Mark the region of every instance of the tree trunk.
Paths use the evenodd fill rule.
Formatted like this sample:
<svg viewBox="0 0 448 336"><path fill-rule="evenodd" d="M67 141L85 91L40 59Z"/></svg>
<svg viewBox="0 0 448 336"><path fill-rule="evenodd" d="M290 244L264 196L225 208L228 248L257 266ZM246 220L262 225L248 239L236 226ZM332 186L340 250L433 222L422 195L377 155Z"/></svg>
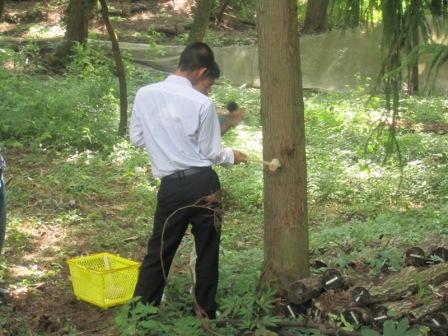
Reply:
<svg viewBox="0 0 448 336"><path fill-rule="evenodd" d="M411 30L410 35L409 48L409 52L410 52L419 45L419 21L420 11L422 10L423 4L421 0L411 0L409 7L410 25L409 29ZM418 93L419 87L419 75L418 68L419 58L417 57L414 61L408 68L408 90L409 94L414 94Z"/></svg>
<svg viewBox="0 0 448 336"><path fill-rule="evenodd" d="M216 22L221 23L226 9L230 2L230 0L223 0L223 1L220 6L215 17Z"/></svg>
<svg viewBox="0 0 448 336"><path fill-rule="evenodd" d="M324 32L328 30L327 21L327 11L329 0L309 0L307 6L305 21L302 31L302 33L307 34L320 33Z"/></svg>
<svg viewBox="0 0 448 336"><path fill-rule="evenodd" d="M65 57L70 54L71 49L76 42L83 44L87 41L88 33L88 24L94 8L96 4L96 0L70 0L64 20L66 24L65 42L59 48L56 53L58 57Z"/></svg>
<svg viewBox="0 0 448 336"><path fill-rule="evenodd" d="M431 0L429 7L431 14L436 17L441 17L443 14L443 1L441 0Z"/></svg>
<svg viewBox="0 0 448 336"><path fill-rule="evenodd" d="M2 20L2 18L5 5L6 0L0 0L0 23Z"/></svg>
<svg viewBox="0 0 448 336"><path fill-rule="evenodd" d="M353 28L358 26L360 22L360 18L361 2L360 0L349 0L348 16L347 23L349 27Z"/></svg>
<svg viewBox="0 0 448 336"><path fill-rule="evenodd" d="M120 118L118 130L119 135L125 136L127 129L127 95L126 74L125 69L122 58L117 37L115 33L112 25L109 18L109 14L107 5L106 0L100 0L101 8L102 19L105 24L109 34L111 40L113 53L116 66L117 75L119 80L120 102Z"/></svg>
<svg viewBox="0 0 448 336"><path fill-rule="evenodd" d="M204 38L209 22L210 17L213 4L213 0L197 0L195 10L194 19L189 36L188 43L197 42L202 42Z"/></svg>
<svg viewBox="0 0 448 336"><path fill-rule="evenodd" d="M259 63L261 86L261 112L263 135L263 156L265 161L270 161L275 158L280 159L281 167L273 172L264 171L264 236L265 254L264 267L261 279L261 284L271 283L280 288L286 288L293 281L309 275L306 164L305 151L304 110L303 103L297 13L297 5L295 0L261 0L258 8Z"/></svg>

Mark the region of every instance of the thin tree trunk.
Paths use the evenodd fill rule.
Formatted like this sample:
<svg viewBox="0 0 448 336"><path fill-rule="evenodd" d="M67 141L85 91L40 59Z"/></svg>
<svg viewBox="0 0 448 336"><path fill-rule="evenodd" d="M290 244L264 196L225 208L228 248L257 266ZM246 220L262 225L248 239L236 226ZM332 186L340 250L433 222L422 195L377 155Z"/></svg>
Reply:
<svg viewBox="0 0 448 336"><path fill-rule="evenodd" d="M96 0L70 0L64 20L66 24L65 42L57 49L56 54L58 57L63 58L69 55L72 47L77 42L84 44L86 43L88 35L88 28L89 20L92 14L92 12L96 4Z"/></svg>
<svg viewBox="0 0 448 336"><path fill-rule="evenodd" d="M431 0L429 7L431 14L436 17L441 17L443 13L443 1L441 0Z"/></svg>
<svg viewBox="0 0 448 336"><path fill-rule="evenodd" d="M307 9L305 18L305 22L301 33L307 34L320 33L324 32L328 30L327 21L327 11L329 0L309 0L307 5Z"/></svg>
<svg viewBox="0 0 448 336"><path fill-rule="evenodd" d="M419 89L419 58L417 58L414 64L410 67L409 72L409 80L410 78L409 86L409 90L410 94L414 94L418 93ZM419 43L419 40L418 27L414 27L412 32L413 44L413 48L417 47Z"/></svg>
<svg viewBox="0 0 448 336"><path fill-rule="evenodd" d="M221 23L222 21L222 19L226 9L230 2L230 0L223 0L223 1L217 12L216 17L216 22Z"/></svg>
<svg viewBox="0 0 448 336"><path fill-rule="evenodd" d="M0 22L2 19L3 13L5 5L6 0L0 0Z"/></svg>
<svg viewBox="0 0 448 336"><path fill-rule="evenodd" d="M259 63L261 86L261 111L263 134L263 156L265 161L270 161L275 158L280 159L281 167L274 172L264 171L264 236L265 260L260 284L271 283L281 288L286 288L293 281L309 275L308 240L307 195L304 119L304 111L302 91L297 14L297 5L295 0L260 0L258 9Z"/></svg>
<svg viewBox="0 0 448 336"><path fill-rule="evenodd" d="M119 46L118 40L112 25L110 21L109 16L106 0L100 0L101 8L102 19L105 24L109 34L111 40L113 53L116 66L117 75L119 80L120 102L120 118L118 130L119 135L125 136L127 129L127 95L126 74Z"/></svg>
<svg viewBox="0 0 448 336"><path fill-rule="evenodd" d="M192 25L188 41L188 43L197 42L202 42L204 38L209 22L210 17L213 4L213 0L197 0L196 5L193 24Z"/></svg>
<svg viewBox="0 0 448 336"><path fill-rule="evenodd" d="M350 0L349 3L348 19L347 22L349 27L353 28L358 26L360 22L360 11L361 1L359 0Z"/></svg>
<svg viewBox="0 0 448 336"><path fill-rule="evenodd" d="M419 45L419 13L418 13L423 5L421 0L411 0L409 7L410 25L409 29L411 30L410 35L409 48L409 52L410 52ZM416 94L419 89L419 73L418 68L419 58L417 57L412 65L408 69L408 90L410 94Z"/></svg>

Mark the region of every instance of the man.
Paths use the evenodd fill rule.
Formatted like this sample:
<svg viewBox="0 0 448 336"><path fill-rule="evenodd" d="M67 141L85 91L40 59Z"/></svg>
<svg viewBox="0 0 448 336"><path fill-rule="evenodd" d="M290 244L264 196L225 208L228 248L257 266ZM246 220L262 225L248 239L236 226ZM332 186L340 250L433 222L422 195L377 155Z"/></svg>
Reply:
<svg viewBox="0 0 448 336"><path fill-rule="evenodd" d="M206 96L193 88L203 77L215 62L213 52L205 43L192 43L185 48L180 57L178 67L173 75L168 76L166 80L140 88L135 98L130 128L130 139L135 146L145 147L152 163L152 171L154 176L161 179L152 235L149 240L147 254L142 263L134 295L140 297L141 303L157 305L160 303L171 263L189 223L191 223L197 257L196 265L195 302L195 309L214 319L217 307L215 299L218 282L218 268L220 235L219 224L214 221L221 205L210 195L216 195L220 189L219 177L211 168L212 164L231 165L247 161L245 154L230 148L222 148L219 123L212 101Z"/></svg>
<svg viewBox="0 0 448 336"><path fill-rule="evenodd" d="M215 61L212 66L208 70L205 74L194 86L195 89L207 96L208 96L211 88L215 82L220 76L220 70L218 65ZM229 111L229 114L219 114L218 117L221 131L221 135L223 135L232 127L236 127L240 122L244 114L243 110L238 108L234 111Z"/></svg>

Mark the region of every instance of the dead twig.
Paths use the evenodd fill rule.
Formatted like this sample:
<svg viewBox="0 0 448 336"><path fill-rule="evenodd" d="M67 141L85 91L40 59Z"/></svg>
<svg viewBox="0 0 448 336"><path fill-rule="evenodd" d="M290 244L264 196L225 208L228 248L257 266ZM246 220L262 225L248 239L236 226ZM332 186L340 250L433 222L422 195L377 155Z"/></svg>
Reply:
<svg viewBox="0 0 448 336"><path fill-rule="evenodd" d="M197 201L193 204L178 208L169 215L165 221L162 228L161 238L160 257L160 263L161 261L163 276L166 283L167 281L167 276L164 268L163 257L163 246L165 230L166 226L171 218L180 211L190 208L198 208L207 209L213 212L214 219L214 223L216 230L220 230L221 226L222 214L222 210L217 206L220 201L220 190L212 194L202 197Z"/></svg>
<svg viewBox="0 0 448 336"><path fill-rule="evenodd" d="M207 209L213 212L215 229L220 230L221 229L222 211L219 206L220 200L220 193L219 191L201 198L193 204L182 207L177 209L168 216L163 225L161 237L160 260L162 266L162 270L165 282L167 282L167 276L163 265L163 245L165 229L169 221L174 215L180 211L190 208ZM208 334L214 336L223 336L223 335L215 331L211 325L211 322L206 313L198 303L195 294L195 276L194 263L190 263L190 273L192 280L192 291L191 293L193 301L193 305L196 316L200 322L202 329Z"/></svg>

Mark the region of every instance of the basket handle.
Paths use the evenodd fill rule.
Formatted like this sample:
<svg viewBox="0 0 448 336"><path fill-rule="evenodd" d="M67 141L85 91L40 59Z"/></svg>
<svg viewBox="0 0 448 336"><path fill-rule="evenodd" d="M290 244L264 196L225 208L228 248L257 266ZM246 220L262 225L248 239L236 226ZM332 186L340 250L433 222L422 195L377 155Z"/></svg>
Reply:
<svg viewBox="0 0 448 336"><path fill-rule="evenodd" d="M107 255L104 255L103 257L104 267L107 272L111 270L109 259ZM104 275L106 276L106 280L108 284L107 284L109 288L113 288L114 286L113 287L112 275L108 273L108 274Z"/></svg>

